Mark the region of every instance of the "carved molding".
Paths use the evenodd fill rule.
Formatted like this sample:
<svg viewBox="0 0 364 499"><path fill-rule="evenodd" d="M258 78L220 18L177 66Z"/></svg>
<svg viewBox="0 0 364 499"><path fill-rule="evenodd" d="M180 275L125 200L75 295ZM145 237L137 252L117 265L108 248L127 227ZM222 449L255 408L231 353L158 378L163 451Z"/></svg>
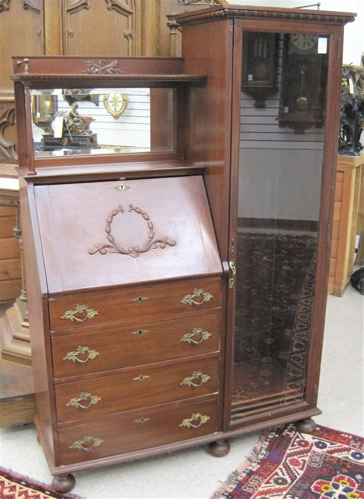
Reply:
<svg viewBox="0 0 364 499"><path fill-rule="evenodd" d="M10 141L5 138L5 132L6 128L10 126L14 126L15 120L15 108L11 108L6 110L0 117L0 153L3 158L8 159L17 159L16 146L13 142Z"/></svg>
<svg viewBox="0 0 364 499"><path fill-rule="evenodd" d="M107 8L110 10L115 10L121 14L127 17L127 29L124 30L124 36L127 40L128 45L127 54L129 56L135 55L135 37L136 15L136 11L135 0L127 0L123 1L119 0L106 0L107 4Z"/></svg>
<svg viewBox="0 0 364 499"><path fill-rule="evenodd" d="M259 7L256 9L249 9L229 7L222 6L219 10L218 8L211 10L207 9L200 13L192 13L182 14L177 17L177 22L181 25L203 21L209 19L232 18L236 19L243 18L247 19L264 18L273 18L277 20L281 19L288 20L313 21L317 22L342 23L352 22L356 19L350 15L341 15L337 13L330 14L324 13L318 10L313 12L298 9L288 12L284 10L280 11L278 7L276 11L264 10L264 7Z"/></svg>
<svg viewBox="0 0 364 499"><path fill-rule="evenodd" d="M132 2L132 6L130 8L129 3L130 2L124 2L120 0L106 0L108 10L115 10L119 13L127 16L132 15L135 13L134 2Z"/></svg>
<svg viewBox="0 0 364 499"><path fill-rule="evenodd" d="M74 14L84 9L90 9L90 0L71 0L66 7L66 11L71 14Z"/></svg>
<svg viewBox="0 0 364 499"><path fill-rule="evenodd" d="M0 13L6 10L10 10L9 9L10 0L0 0Z"/></svg>
<svg viewBox="0 0 364 499"><path fill-rule="evenodd" d="M127 28L124 32L124 37L127 39L128 45L127 55L130 56L134 55L134 39L135 35L136 15L136 11L135 0L106 0L108 10L114 10L123 15L127 17Z"/></svg>
<svg viewBox="0 0 364 499"><path fill-rule="evenodd" d="M23 8L24 10L29 9L33 10L36 12L41 12L42 8L42 4L40 0L23 0Z"/></svg>

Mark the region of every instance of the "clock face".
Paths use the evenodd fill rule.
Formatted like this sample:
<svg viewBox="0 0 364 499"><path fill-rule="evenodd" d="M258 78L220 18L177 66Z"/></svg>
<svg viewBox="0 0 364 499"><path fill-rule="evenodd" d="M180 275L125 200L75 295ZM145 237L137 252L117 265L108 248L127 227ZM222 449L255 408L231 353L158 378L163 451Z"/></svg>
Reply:
<svg viewBox="0 0 364 499"><path fill-rule="evenodd" d="M310 50L317 44L318 38L316 35L308 34L292 34L290 38L292 45L298 49L303 51Z"/></svg>

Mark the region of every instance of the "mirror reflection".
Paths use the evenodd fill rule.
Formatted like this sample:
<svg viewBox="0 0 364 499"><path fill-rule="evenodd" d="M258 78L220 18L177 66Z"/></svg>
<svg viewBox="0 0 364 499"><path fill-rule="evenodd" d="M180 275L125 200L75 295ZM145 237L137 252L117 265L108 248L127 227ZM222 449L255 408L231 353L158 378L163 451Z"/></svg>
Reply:
<svg viewBox="0 0 364 499"><path fill-rule="evenodd" d="M32 90L33 137L35 157L95 154L121 154L140 153L152 151L169 151L173 149L173 90L166 88L161 89L139 88L104 88L102 89L47 89ZM163 126L158 123L159 116L163 116ZM158 115L153 109L159 109Z"/></svg>

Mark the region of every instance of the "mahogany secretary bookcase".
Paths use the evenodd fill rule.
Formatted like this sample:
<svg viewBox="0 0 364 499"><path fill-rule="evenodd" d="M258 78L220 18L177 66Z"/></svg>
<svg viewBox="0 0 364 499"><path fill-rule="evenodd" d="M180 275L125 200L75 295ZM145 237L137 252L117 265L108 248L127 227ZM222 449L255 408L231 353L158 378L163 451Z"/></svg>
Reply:
<svg viewBox="0 0 364 499"><path fill-rule="evenodd" d="M183 58L14 57L14 78L17 114L22 227L37 408L35 423L58 492L68 492L74 485L76 471L135 459L206 443L213 455L222 456L230 450L227 438L282 423L296 422L300 432L314 430L313 416L318 415L317 396L325 313L339 117L343 26L354 19L354 14L305 10L223 5L176 16L183 29Z"/></svg>

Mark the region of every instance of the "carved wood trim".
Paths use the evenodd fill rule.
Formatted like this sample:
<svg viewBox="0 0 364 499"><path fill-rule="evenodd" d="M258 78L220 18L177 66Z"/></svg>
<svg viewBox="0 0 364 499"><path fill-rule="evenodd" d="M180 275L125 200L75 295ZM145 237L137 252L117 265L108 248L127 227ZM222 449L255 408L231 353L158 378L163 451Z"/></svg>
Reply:
<svg viewBox="0 0 364 499"><path fill-rule="evenodd" d="M108 63L103 59L99 59L98 61L90 60L86 60L87 69L83 70L82 73L89 74L122 74L126 71L122 71L119 66L119 61L115 60Z"/></svg>
<svg viewBox="0 0 364 499"><path fill-rule="evenodd" d="M128 47L127 54L129 56L135 55L135 45L134 41L136 28L136 9L135 0L127 0L123 1L119 0L106 0L108 10L115 10L119 13L127 17L127 28L124 32L124 36L127 40Z"/></svg>
<svg viewBox="0 0 364 499"><path fill-rule="evenodd" d="M15 122L15 108L10 108L5 111L0 117L0 154L3 158L8 159L17 160L16 145L12 142L5 138L5 132L6 128L10 126L14 126Z"/></svg>
<svg viewBox="0 0 364 499"><path fill-rule="evenodd" d="M71 0L71 1L66 7L66 11L71 14L74 14L84 9L90 9L90 0Z"/></svg>
<svg viewBox="0 0 364 499"><path fill-rule="evenodd" d="M106 0L108 10L115 10L119 13L127 16L135 14L135 6L131 7L129 7L128 3L124 2L120 0Z"/></svg>
<svg viewBox="0 0 364 499"><path fill-rule="evenodd" d="M6 10L10 10L9 9L10 0L0 0L0 13Z"/></svg>
<svg viewBox="0 0 364 499"><path fill-rule="evenodd" d="M135 212L143 217L147 225L148 232L146 241L141 245L136 245L126 249L116 241L111 232L111 225L115 216L120 213L124 213L125 211L122 205L112 211L106 221L106 226L105 230L109 244L95 244L95 248L89 249L88 254L93 255L99 252L102 255L106 255L108 252L113 253L117 253L130 256L134 258L138 257L139 255L155 249L164 249L168 246L175 246L177 243L173 240L169 240L167 236L160 239L155 239L154 225L148 214L139 208L129 204L129 212Z"/></svg>
<svg viewBox="0 0 364 499"><path fill-rule="evenodd" d="M42 8L42 5L40 0L23 0L23 8L24 10L29 9L33 10L36 12L41 12Z"/></svg>
<svg viewBox="0 0 364 499"><path fill-rule="evenodd" d="M244 8L234 8L234 6L223 6L219 8L207 9L200 13L189 12L185 14L177 15L177 22L182 25L190 23L205 21L209 19L214 20L222 18L232 18L236 19L243 18L247 19L270 18L286 20L312 21L316 22L343 23L352 22L356 19L350 13L342 15L335 12L329 14L319 11L306 11L297 9L296 11L292 10L288 12L284 9L280 11L278 7L272 8Z"/></svg>

